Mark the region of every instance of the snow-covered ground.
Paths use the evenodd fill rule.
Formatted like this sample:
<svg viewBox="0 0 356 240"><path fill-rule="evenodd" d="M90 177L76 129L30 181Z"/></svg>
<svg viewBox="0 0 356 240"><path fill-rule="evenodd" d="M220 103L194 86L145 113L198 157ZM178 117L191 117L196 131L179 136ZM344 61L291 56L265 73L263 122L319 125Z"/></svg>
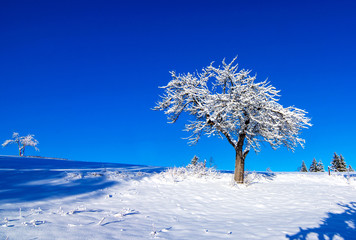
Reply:
<svg viewBox="0 0 356 240"><path fill-rule="evenodd" d="M117 164L89 163L60 160L0 157L0 239L152 239L317 239L356 239L356 176L329 176L325 174L279 173L252 173L247 176L247 185L233 185L231 173L212 173L208 175L197 175L154 167Z"/></svg>

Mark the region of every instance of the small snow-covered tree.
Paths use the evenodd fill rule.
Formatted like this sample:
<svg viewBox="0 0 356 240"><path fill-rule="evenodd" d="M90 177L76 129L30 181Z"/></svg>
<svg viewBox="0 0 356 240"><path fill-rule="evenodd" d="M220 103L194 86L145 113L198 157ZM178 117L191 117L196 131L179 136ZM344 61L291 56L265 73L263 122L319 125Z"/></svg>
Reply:
<svg viewBox="0 0 356 240"><path fill-rule="evenodd" d="M318 172L318 164L315 158L314 158L311 165L310 164L309 172Z"/></svg>
<svg viewBox="0 0 356 240"><path fill-rule="evenodd" d="M193 116L193 120L186 124L185 130L193 133L189 138L191 144L196 144L202 135L225 137L235 150L235 167L234 180L238 183L244 183L244 166L246 157L251 148L259 153L261 141L269 143L275 149L282 145L292 150L299 144L303 147L304 141L299 136L301 129L311 126L310 119L305 116L306 112L293 106L285 108L278 103L279 92L266 81L260 82L255 82L257 76L250 76L251 71L242 69L238 72L238 65L234 64L236 57L231 63L227 64L223 61L221 66L217 67L211 65L202 69L202 73L190 74L178 74L171 72L172 80L164 87L165 93L154 109L165 111L171 123L175 123L183 112Z"/></svg>
<svg viewBox="0 0 356 240"><path fill-rule="evenodd" d="M192 158L191 163L191 164L195 166L195 164L196 166L199 161L199 159L196 155Z"/></svg>
<svg viewBox="0 0 356 240"><path fill-rule="evenodd" d="M331 169L335 171L337 171L340 160L339 156L335 153L334 154L331 164Z"/></svg>
<svg viewBox="0 0 356 240"><path fill-rule="evenodd" d="M331 169L337 172L346 172L347 170L345 161L342 155L337 155L335 152L333 158L333 159L331 163L332 166Z"/></svg>
<svg viewBox="0 0 356 240"><path fill-rule="evenodd" d="M339 172L347 172L347 166L344 158L340 153L340 159L339 168Z"/></svg>
<svg viewBox="0 0 356 240"><path fill-rule="evenodd" d="M354 172L354 169L350 166L352 165L349 165L348 170L348 172Z"/></svg>
<svg viewBox="0 0 356 240"><path fill-rule="evenodd" d="M34 135L20 136L19 133L14 132L12 138L12 139L7 140L1 145L4 147L10 144L18 144L19 156L24 156L26 146L30 146L34 147L36 151L40 150L37 148L38 143L39 143L34 137Z"/></svg>
<svg viewBox="0 0 356 240"><path fill-rule="evenodd" d="M304 161L302 161L302 166L300 168L300 172L308 172L307 168Z"/></svg>
<svg viewBox="0 0 356 240"><path fill-rule="evenodd" d="M317 172L325 172L324 166L321 160L320 160L317 165Z"/></svg>

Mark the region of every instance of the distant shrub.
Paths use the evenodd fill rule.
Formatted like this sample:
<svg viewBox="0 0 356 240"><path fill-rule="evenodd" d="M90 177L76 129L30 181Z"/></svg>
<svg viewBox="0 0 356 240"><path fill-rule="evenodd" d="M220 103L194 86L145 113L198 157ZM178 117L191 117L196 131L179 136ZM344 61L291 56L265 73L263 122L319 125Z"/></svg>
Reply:
<svg viewBox="0 0 356 240"><path fill-rule="evenodd" d="M206 167L206 160L200 162L198 156L194 156L193 160L192 158L190 165L189 163L186 167L176 167L167 169L163 174L165 177L168 176L172 178L174 182L178 182L183 180L187 178L188 177L195 177L199 178L206 177L218 177L219 173L215 168L211 167Z"/></svg>

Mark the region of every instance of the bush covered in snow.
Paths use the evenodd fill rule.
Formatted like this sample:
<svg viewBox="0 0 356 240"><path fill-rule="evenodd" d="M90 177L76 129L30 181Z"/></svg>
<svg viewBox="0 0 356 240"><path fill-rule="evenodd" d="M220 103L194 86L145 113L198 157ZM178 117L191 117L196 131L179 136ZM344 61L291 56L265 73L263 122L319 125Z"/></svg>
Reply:
<svg viewBox="0 0 356 240"><path fill-rule="evenodd" d="M193 160L192 158L190 165L189 163L186 167L178 167L170 168L163 172L162 174L165 178L169 178L173 179L174 182L179 182L189 177L202 178L212 178L210 177L215 178L219 176L221 174L213 167L206 167L206 160L200 162L198 156L194 156Z"/></svg>

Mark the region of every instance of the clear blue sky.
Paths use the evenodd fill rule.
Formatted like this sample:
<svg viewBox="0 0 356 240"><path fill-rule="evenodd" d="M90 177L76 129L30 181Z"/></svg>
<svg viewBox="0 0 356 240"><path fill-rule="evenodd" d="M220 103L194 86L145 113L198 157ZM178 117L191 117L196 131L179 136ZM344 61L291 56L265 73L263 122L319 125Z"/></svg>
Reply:
<svg viewBox="0 0 356 240"><path fill-rule="evenodd" d="M192 72L206 66L213 61L220 62L224 58L230 60L237 55L240 67L253 70L261 81L268 78L275 87L281 90L281 103L285 106L293 105L309 112L313 126L301 134L306 140L305 149L299 148L293 153L282 148L274 152L267 144L258 155L252 152L247 156L246 165L247 170L264 170L268 167L275 171L295 171L303 159L309 165L314 157L328 166L334 152L343 154L347 162L356 168L355 140L356 32L356 1L335 0L311 1L125 1L25 1L2 0L0 4L0 97L1 104L0 137L1 142L11 137L13 130L23 134L35 134L40 143L40 153L28 149L27 154L54 157L61 157L83 161L98 161L170 166L186 165L195 154L206 159L213 158L218 168L232 170L234 166L234 150L225 139L203 137L196 146L190 147L184 139L188 133L182 131L185 122L184 118L174 125L168 124L165 114L151 110L163 90L157 88L166 84L170 79L169 71L174 70L180 73ZM16 146L0 148L0 155L17 154Z"/></svg>

